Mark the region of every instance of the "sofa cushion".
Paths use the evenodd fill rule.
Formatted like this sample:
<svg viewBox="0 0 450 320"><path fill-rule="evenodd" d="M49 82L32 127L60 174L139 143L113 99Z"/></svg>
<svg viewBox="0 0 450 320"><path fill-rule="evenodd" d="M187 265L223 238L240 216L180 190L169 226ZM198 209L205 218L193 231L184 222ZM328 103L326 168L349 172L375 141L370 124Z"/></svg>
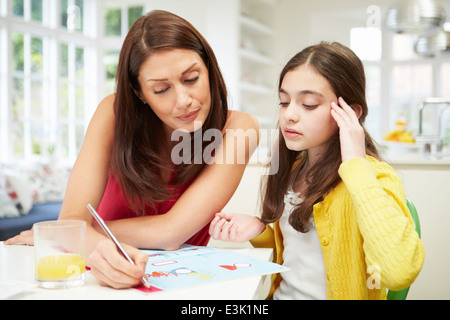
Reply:
<svg viewBox="0 0 450 320"><path fill-rule="evenodd" d="M20 213L21 214L28 214L33 204L32 191L31 187L25 176L15 173L5 173L5 188L10 197L14 202Z"/></svg>
<svg viewBox="0 0 450 320"><path fill-rule="evenodd" d="M6 192L5 190L0 187L0 219L8 218L17 217L20 215L19 211L10 197Z"/></svg>
<svg viewBox="0 0 450 320"><path fill-rule="evenodd" d="M50 203L34 204L30 211L27 215L12 218L4 219L0 220L0 241L3 241L16 235L25 230L31 229L34 223L42 221L55 220L58 218L62 203L63 202L53 202L55 203Z"/></svg>

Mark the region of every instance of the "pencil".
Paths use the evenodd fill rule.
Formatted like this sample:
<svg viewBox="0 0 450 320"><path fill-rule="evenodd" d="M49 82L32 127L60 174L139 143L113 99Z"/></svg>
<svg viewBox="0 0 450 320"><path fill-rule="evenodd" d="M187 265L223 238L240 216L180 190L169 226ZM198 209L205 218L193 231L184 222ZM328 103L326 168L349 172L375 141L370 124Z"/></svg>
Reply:
<svg viewBox="0 0 450 320"><path fill-rule="evenodd" d="M92 206L91 204L88 204L87 207L90 212L94 217L108 236L115 244L119 250L130 263L134 265L135 264L134 262L129 256L121 245L116 238L112 233L103 220ZM150 288L150 285L147 278L142 276L141 281L146 288Z"/></svg>

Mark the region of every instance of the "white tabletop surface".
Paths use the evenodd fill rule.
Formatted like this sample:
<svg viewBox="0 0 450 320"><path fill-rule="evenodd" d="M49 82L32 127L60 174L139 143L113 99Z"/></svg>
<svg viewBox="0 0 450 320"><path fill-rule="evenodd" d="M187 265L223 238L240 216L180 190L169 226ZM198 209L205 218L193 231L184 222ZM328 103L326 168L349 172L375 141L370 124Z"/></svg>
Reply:
<svg viewBox="0 0 450 320"><path fill-rule="evenodd" d="M5 245L0 241L0 299L22 299L31 300L38 299L42 300L51 299L65 300L78 299L87 300L91 299L150 300L225 300L229 299L236 300L264 299L267 292L267 281L270 276L255 276L225 281L188 288L175 290L147 293L134 289L117 290L99 285L91 273L87 271L85 284L80 287L68 289L44 289L36 286L34 279L34 250L33 246L13 245ZM247 248L243 249L231 249L240 253L266 260L270 260L272 253L272 249L262 249Z"/></svg>

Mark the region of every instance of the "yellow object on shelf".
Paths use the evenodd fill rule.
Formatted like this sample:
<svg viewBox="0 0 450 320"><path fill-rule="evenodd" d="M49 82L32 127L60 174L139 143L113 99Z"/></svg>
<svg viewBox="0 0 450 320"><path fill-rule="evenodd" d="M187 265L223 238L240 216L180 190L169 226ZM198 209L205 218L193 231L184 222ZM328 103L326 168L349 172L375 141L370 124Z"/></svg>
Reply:
<svg viewBox="0 0 450 320"><path fill-rule="evenodd" d="M414 143L415 141L414 137L412 135L411 131L401 130L394 130L389 132L384 136L384 140L391 141L401 142L406 143Z"/></svg>
<svg viewBox="0 0 450 320"><path fill-rule="evenodd" d="M396 129L385 134L384 139L384 140L389 141L393 141L407 143L415 143L415 140L413 136L412 137L412 132L407 130L407 122L405 121L398 120L396 123Z"/></svg>

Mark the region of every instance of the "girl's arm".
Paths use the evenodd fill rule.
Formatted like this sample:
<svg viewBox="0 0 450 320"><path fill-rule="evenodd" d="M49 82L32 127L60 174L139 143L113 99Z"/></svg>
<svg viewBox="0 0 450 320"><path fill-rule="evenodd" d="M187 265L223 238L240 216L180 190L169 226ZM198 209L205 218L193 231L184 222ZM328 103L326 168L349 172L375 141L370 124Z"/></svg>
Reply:
<svg viewBox="0 0 450 320"><path fill-rule="evenodd" d="M417 276L421 269L424 261L424 247L413 226L413 222L407 207L403 186L394 169L384 162L380 162L373 167L365 157L365 138L364 131L358 120L360 109L357 105L350 107L343 99L339 98L340 109L335 102L331 104L331 113L339 127L342 158L339 174L351 196L352 201L357 213L357 219L361 234L364 240L363 244L367 266L377 268L381 277L380 281L389 289L400 290L410 285Z"/></svg>
<svg viewBox="0 0 450 320"><path fill-rule="evenodd" d="M215 213L220 212L233 195L239 184L250 156L256 148L259 135L259 125L253 117L244 113L233 111L229 115L225 129L222 142L216 150L216 161L206 167L166 214L154 216L147 216L106 222L117 238L139 248L177 249L182 244L211 221L214 217ZM254 142L248 144L249 137ZM245 153L245 159L241 158Z"/></svg>
<svg viewBox="0 0 450 320"><path fill-rule="evenodd" d="M352 202L356 210L359 229L364 240L363 246L365 254L366 265L376 268L380 276L381 283L386 287L393 290L399 290L408 286L414 281L421 269L424 261L424 247L416 231L407 206L402 183L392 167L381 161L374 167L365 159L353 159L342 163L339 173L345 185L351 196Z"/></svg>

